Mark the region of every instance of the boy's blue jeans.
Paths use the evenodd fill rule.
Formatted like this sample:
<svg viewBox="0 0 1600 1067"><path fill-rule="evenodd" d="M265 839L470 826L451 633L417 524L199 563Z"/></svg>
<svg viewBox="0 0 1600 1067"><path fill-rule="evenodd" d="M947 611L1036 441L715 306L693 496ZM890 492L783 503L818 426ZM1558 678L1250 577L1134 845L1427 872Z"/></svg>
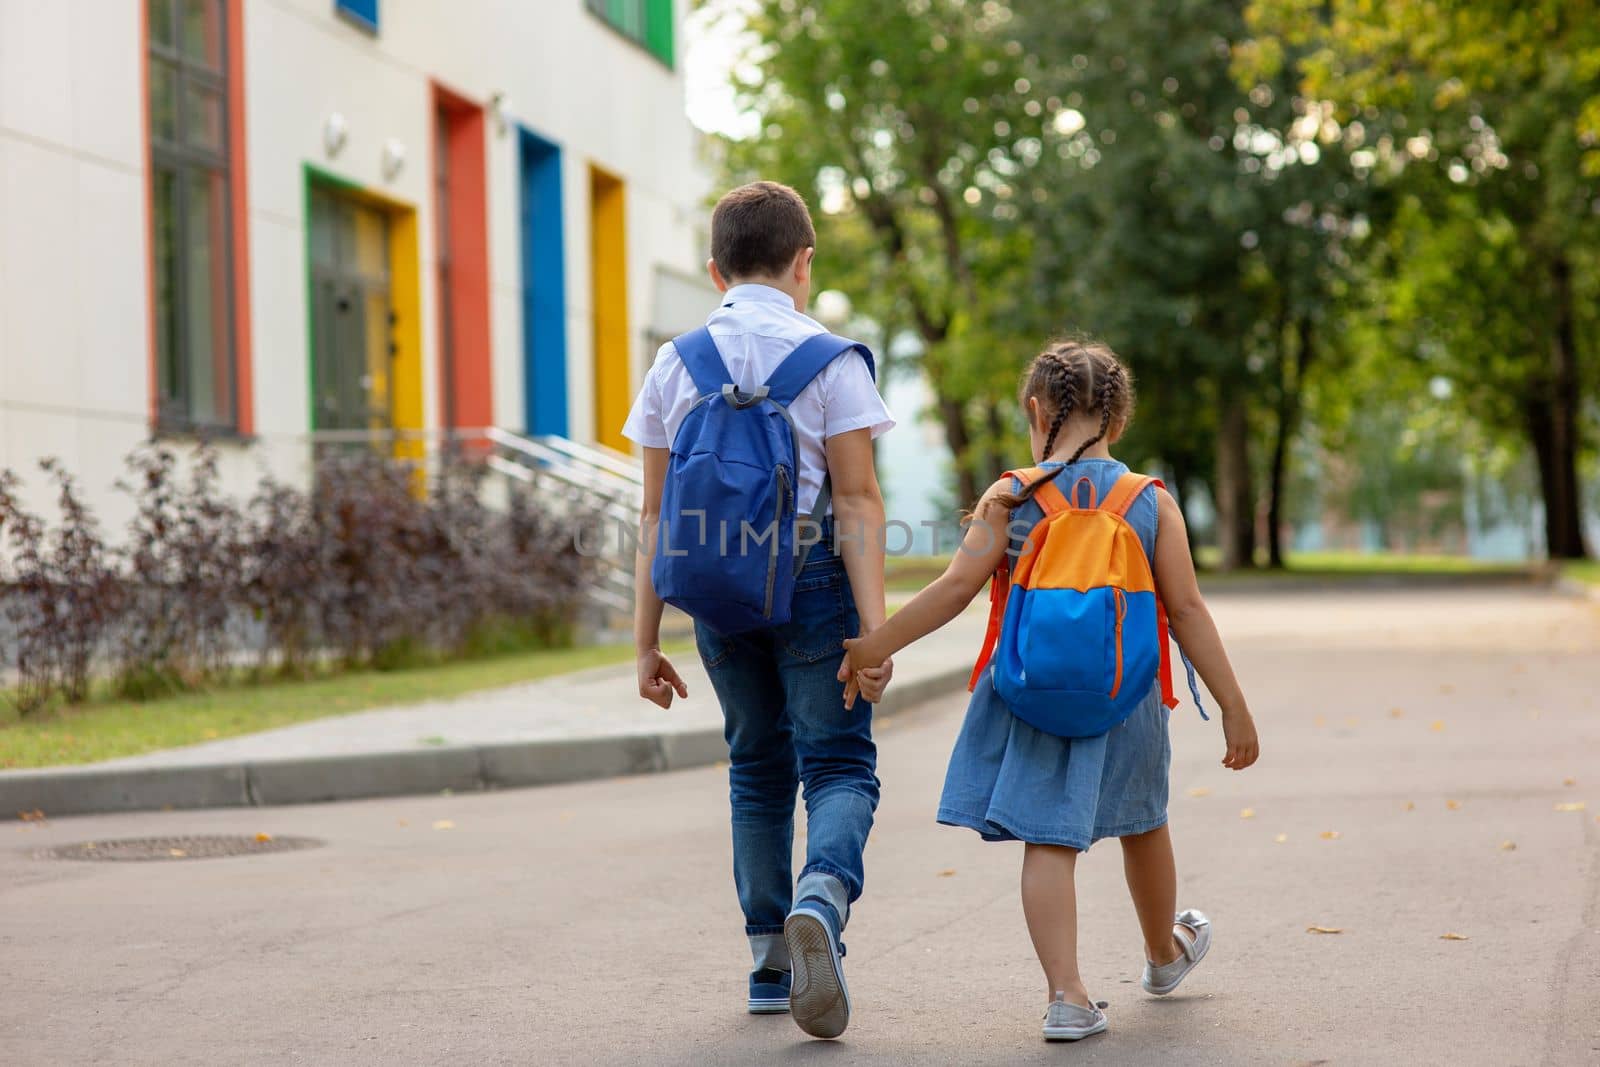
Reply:
<svg viewBox="0 0 1600 1067"><path fill-rule="evenodd" d="M725 637L696 623L697 644L724 714L730 757L729 771L735 882L757 968L790 966L782 939L783 924L796 898L792 861L796 789L803 784L807 816L806 861L801 875L800 896L819 895L831 902L843 920L863 889L863 853L879 797L875 746L871 737L871 705L859 699L851 711L843 708L843 684L836 679L844 638L856 636L860 624L843 564L823 543L816 546L797 582L790 622L780 626Z"/></svg>

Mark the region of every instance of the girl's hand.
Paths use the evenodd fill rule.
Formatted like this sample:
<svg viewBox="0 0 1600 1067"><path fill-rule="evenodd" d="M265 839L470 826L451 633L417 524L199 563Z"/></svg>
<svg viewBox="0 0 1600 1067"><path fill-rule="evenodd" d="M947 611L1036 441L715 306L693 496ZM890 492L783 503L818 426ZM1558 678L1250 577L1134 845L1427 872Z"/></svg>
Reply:
<svg viewBox="0 0 1600 1067"><path fill-rule="evenodd" d="M893 668L893 659L885 659L878 667L861 669L845 680L844 707L852 710L858 695L873 703L880 702L892 678Z"/></svg>
<svg viewBox="0 0 1600 1067"><path fill-rule="evenodd" d="M639 695L665 709L670 708L675 694L680 697L687 698L687 687L669 660L657 649L648 649L638 653L636 665L637 669Z"/></svg>
<svg viewBox="0 0 1600 1067"><path fill-rule="evenodd" d="M1259 756L1259 743L1253 718L1248 710L1240 709L1232 711L1224 709L1222 713L1222 723L1227 749L1221 765L1236 771L1245 769L1255 763Z"/></svg>
<svg viewBox="0 0 1600 1067"><path fill-rule="evenodd" d="M837 679L845 684L844 707L852 708L858 694L865 693L871 702L879 699L892 674L892 665L886 656L874 650L869 634L844 641L845 654L837 674Z"/></svg>

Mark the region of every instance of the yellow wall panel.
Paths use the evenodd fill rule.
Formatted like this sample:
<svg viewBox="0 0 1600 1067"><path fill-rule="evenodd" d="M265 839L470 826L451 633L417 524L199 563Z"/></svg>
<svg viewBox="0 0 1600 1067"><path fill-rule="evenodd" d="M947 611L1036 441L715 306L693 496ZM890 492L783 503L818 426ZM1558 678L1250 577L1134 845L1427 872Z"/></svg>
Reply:
<svg viewBox="0 0 1600 1067"><path fill-rule="evenodd" d="M624 183L620 179L591 167L591 288L593 305L595 434L598 443L629 452L632 446L621 434L632 400L630 333L628 319L627 262Z"/></svg>

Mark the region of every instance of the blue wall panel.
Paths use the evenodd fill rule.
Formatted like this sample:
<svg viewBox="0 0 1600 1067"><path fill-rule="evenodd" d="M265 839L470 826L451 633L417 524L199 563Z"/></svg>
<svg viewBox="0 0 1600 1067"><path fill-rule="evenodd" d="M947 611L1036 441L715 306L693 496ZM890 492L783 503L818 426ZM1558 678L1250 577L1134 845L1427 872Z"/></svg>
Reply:
<svg viewBox="0 0 1600 1067"><path fill-rule="evenodd" d="M526 428L532 434L568 435L568 402L566 380L566 308L562 192L562 159L559 147L524 128L520 130L521 244L524 347L524 401Z"/></svg>

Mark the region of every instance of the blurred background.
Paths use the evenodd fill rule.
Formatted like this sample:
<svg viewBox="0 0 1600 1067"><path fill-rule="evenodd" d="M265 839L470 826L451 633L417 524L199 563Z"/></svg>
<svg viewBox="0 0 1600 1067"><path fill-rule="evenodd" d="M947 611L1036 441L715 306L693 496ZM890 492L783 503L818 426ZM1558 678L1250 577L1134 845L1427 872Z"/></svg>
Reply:
<svg viewBox="0 0 1600 1067"><path fill-rule="evenodd" d="M1019 371L1052 335L1081 331L1108 341L1136 371L1141 405L1121 457L1164 477L1188 511L1200 560L1215 571L1460 571L1549 563L1582 580L1600 529L1600 21L1582 0L1327 0L541 0L0 0L0 579L9 591L0 659L64 677L117 647L123 676L193 679L228 673L240 646L279 666L330 646L355 663L407 661L395 648L465 649L485 626L538 609L540 643L622 626L630 598L631 545L620 535L583 554L572 528L626 528L637 509L640 467L619 427L659 344L701 321L717 297L705 277L709 208L719 191L758 176L794 184L813 206L819 229L816 317L875 346L900 428L879 446L891 516L918 529L896 579L910 589L933 567L931 521L950 521L996 473L1028 459L1016 394ZM177 631L133 619L210 604ZM239 631L205 656L190 651L219 628Z"/></svg>

